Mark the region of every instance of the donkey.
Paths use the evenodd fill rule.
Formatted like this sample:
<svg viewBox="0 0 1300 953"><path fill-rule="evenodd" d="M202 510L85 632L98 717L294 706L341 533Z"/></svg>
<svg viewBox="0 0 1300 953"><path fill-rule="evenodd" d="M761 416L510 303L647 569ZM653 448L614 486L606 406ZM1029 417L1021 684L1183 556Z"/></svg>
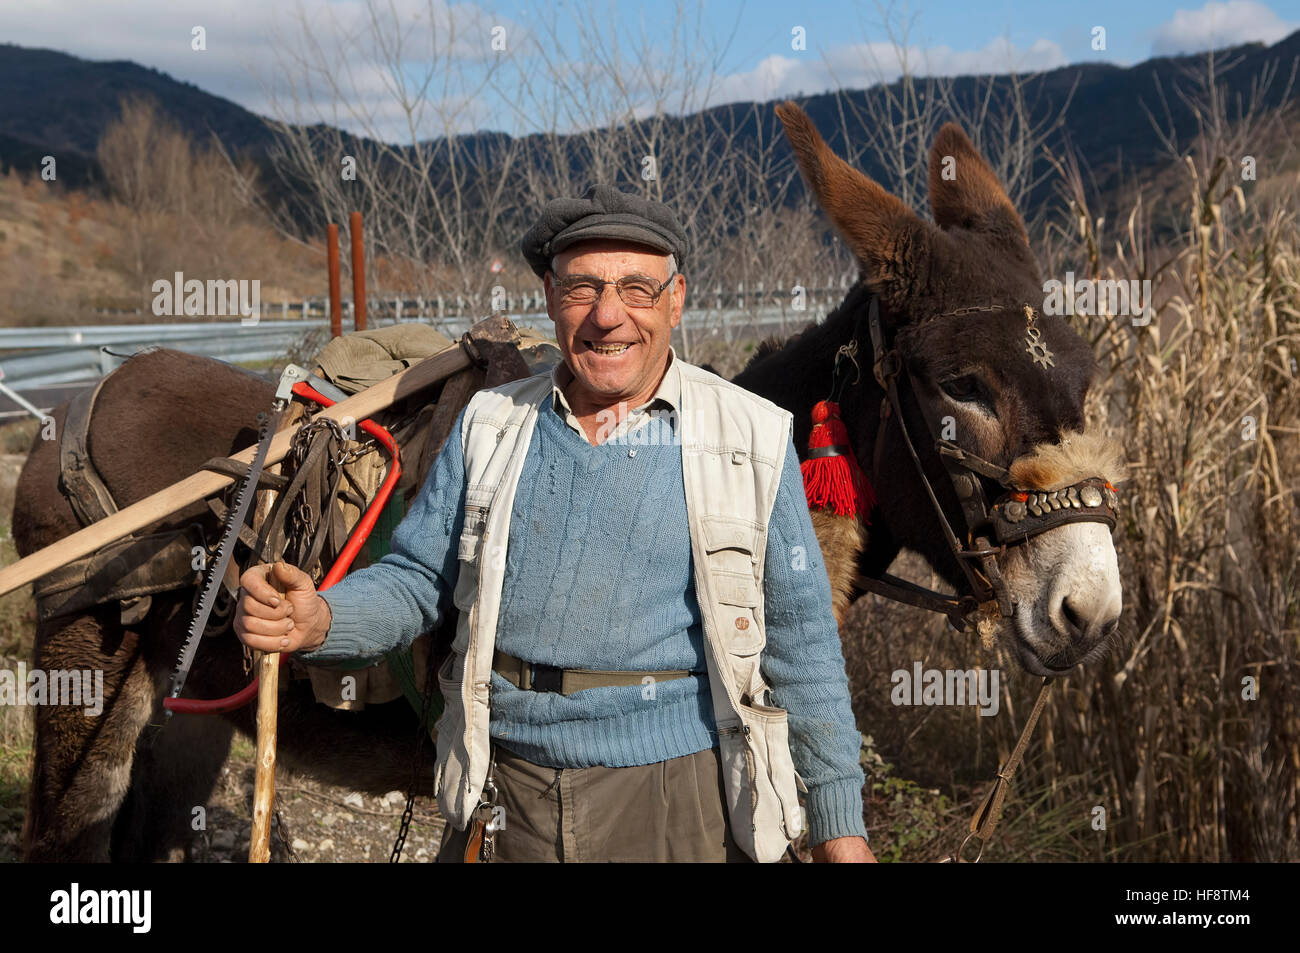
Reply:
<svg viewBox="0 0 1300 953"><path fill-rule="evenodd" d="M220 717L177 713L163 729L162 700L189 623L196 590L189 588L154 594L151 609L138 623L124 623L118 602L37 622L35 665L43 669L92 669L104 671L103 713L91 719L72 706L35 707L35 757L22 841L24 858L31 861L151 861L184 858L191 847L193 810L209 801L236 730L255 735L252 705ZM104 381L89 426L89 454L118 507L133 503L196 472L207 460L243 449L258 438L252 420L257 410L271 407L275 384L219 361L161 350L135 356ZM279 759L290 768L378 795L410 785L413 775L416 717L404 700L346 713L316 703L306 682L288 679L278 705ZM13 525L18 553L26 555L80 529L75 511L59 489L59 443L37 438L18 480ZM249 684L242 650L227 621L223 632L204 636L187 685L187 696L225 698ZM218 538L221 527L207 506L196 504L160 523L159 530L199 523L208 541ZM432 764L422 770L419 790L432 791ZM56 432L63 433L67 406L54 412Z"/></svg>
<svg viewBox="0 0 1300 953"><path fill-rule="evenodd" d="M833 314L782 346L766 342L735 381L794 413L796 446L807 444L810 408L826 394L838 349L862 336L872 300L912 383L902 409L911 433L925 434L926 412L955 417L959 445L986 460L1007 462L1019 486L1053 489L1089 476L1117 474L1118 457L1106 443L1083 433L1083 402L1094 369L1089 349L1060 319L1044 317L1037 323L1055 366L1044 368L1027 355L1023 305L1042 297L1023 224L988 167L956 126L941 130L932 154L931 197L937 224L927 224L873 182L831 154L803 113L788 103L779 110L806 181L861 263L862 279ZM73 708L37 710L35 765L23 851L28 860L149 860L182 858L188 848L192 807L207 803L235 729L252 736L252 713L247 708L219 718L178 714L164 732L155 731L168 674L184 634L193 591L158 596L144 621L126 626L116 604L38 625L35 662L41 666L105 670L105 714L92 721ZM131 360L106 382L91 423L91 457L120 506L133 502L252 441L248 410L269 405L272 385L221 363L158 351ZM857 357L864 371L842 400L843 419L880 501L869 523L813 513L839 617L863 591L863 580L881 576L903 547L918 552L955 588L963 581L961 566L944 543L938 516L912 473L897 414L882 417L886 391L869 380L869 345ZM1111 536L1096 522L1074 522L1041 533L1000 560L1016 609L1004 634L1030 672L1059 672L1099 656L1120 612L1120 586ZM404 700L341 713L315 703L306 684L290 681L280 699L278 757L292 769L376 795L411 783L417 719ZM20 555L32 552L78 529L74 512L58 490L58 451L38 440L20 479L13 526ZM229 633L205 639L188 683L199 698L229 695L247 683L240 644ZM920 440L924 465L949 522L960 526L960 504L934 451ZM428 794L433 776L426 745L416 790ZM950 182L935 172L942 156L955 156L958 176ZM171 521L206 520L209 534L217 532L207 511L196 509ZM947 314L970 305L997 309L964 315Z"/></svg>
<svg viewBox="0 0 1300 953"><path fill-rule="evenodd" d="M862 578L879 579L903 548L919 553L950 586L970 593L959 560L944 542L943 525L914 468L902 427L906 426L949 526L963 526L962 505L934 447L916 436L930 433L930 422L949 417L960 449L1005 467L1017 487L1055 491L1092 476L1117 484L1124 476L1122 452L1114 442L1085 429L1084 402L1096 368L1089 346L1059 317L1036 315L1043 288L1022 220L993 172L958 126L948 123L938 132L929 155L929 194L935 222L926 222L878 184L834 154L803 111L789 101L776 108L807 186L859 262L861 277L838 310L783 345L764 342L734 382L794 411L796 447L805 447L811 427L808 408L828 394L838 352L853 341L861 345L858 380L841 407L850 442L879 498L868 526L813 511L839 617L863 591ZM989 639L999 634L1025 669L1040 676L1056 675L1108 653L1121 613L1121 588L1116 555L1107 525L1091 521L1058 524L996 559L1013 607L1008 620L983 619ZM885 388L869 371L884 355L873 354L865 329L872 296L878 309L881 342L891 342L911 387L899 390L903 419L891 411Z"/></svg>

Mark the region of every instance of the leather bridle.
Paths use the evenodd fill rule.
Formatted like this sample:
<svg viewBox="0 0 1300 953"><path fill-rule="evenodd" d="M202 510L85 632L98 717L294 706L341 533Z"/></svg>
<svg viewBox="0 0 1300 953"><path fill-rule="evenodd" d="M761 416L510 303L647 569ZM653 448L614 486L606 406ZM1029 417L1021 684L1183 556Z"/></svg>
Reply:
<svg viewBox="0 0 1300 953"><path fill-rule="evenodd" d="M1012 546L1021 545L1037 535L1070 522L1103 522L1113 529L1118 518L1116 490L1102 477L1091 477L1049 492L1017 486L1008 469L987 461L947 440L934 438L936 427L926 403L918 396L893 341L887 341L879 312L879 297L871 295L867 321L873 352L873 374L885 393L880 412L882 434L890 414L896 417L907 449L939 523L946 542L964 576L970 591L965 594L944 594L886 573L876 578L859 576L860 587L897 602L945 614L956 629L965 631L967 617L979 610L1008 618L1014 613L1016 601L1003 577L997 560ZM964 525L958 531L949 520L928 477L908 427L900 397L900 386L912 388L912 396L925 418L933 446L950 479L961 508ZM988 311L1006 311L1006 306L967 307L933 317ZM996 481L1005 491L991 501L985 487L985 479ZM860 316L849 349L855 349L862 320Z"/></svg>

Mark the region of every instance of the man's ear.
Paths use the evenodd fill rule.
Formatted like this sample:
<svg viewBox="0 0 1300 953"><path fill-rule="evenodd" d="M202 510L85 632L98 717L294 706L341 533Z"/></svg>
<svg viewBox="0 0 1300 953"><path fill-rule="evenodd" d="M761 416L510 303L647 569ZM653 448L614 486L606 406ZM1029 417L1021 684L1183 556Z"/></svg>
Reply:
<svg viewBox="0 0 1300 953"><path fill-rule="evenodd" d="M543 277L544 296L546 301L546 309L548 317L554 323L555 319L552 310L553 293L555 289L555 276L549 268L545 273Z"/></svg>
<svg viewBox="0 0 1300 953"><path fill-rule="evenodd" d="M686 280L684 274L679 272L674 276L673 287L673 294L670 311L670 328L674 329L678 327L681 321L683 312L686 290Z"/></svg>

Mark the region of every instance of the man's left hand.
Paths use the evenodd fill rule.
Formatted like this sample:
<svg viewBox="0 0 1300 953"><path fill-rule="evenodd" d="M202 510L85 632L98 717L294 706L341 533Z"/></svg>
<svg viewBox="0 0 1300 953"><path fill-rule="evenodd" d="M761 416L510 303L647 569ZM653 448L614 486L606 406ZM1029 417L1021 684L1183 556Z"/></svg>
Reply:
<svg viewBox="0 0 1300 953"><path fill-rule="evenodd" d="M857 835L832 839L812 847L813 862L824 863L873 863L877 862L865 839Z"/></svg>

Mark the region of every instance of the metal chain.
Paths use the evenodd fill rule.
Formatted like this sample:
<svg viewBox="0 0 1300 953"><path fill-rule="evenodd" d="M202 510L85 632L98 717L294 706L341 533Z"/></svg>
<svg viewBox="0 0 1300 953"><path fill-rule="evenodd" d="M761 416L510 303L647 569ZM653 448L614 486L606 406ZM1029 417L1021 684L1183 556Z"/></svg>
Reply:
<svg viewBox="0 0 1300 953"><path fill-rule="evenodd" d="M832 382L829 400L838 403L845 384L856 385L860 379L860 367L857 360L858 342L856 336L847 344L841 345L836 353L833 365L832 376ZM842 362L845 360L852 363L854 375L852 381L847 381L846 376L842 371Z"/></svg>
<svg viewBox="0 0 1300 953"><path fill-rule="evenodd" d="M276 833L280 840L287 859L290 863L296 861L296 855L293 849L287 826L285 821L277 797L277 802L273 810L273 821Z"/></svg>
<svg viewBox="0 0 1300 953"><path fill-rule="evenodd" d="M284 558L297 565L301 563L310 551L315 532L319 529L317 521L326 517L324 513L317 514L308 501L307 487L305 483L296 499L290 503L290 509L285 519L284 536L286 543ZM331 418L318 417L300 428L295 434L288 456L295 472L304 465L316 440L323 439L332 441L335 446L328 448L323 466L339 465L346 437L341 426Z"/></svg>
<svg viewBox="0 0 1300 953"><path fill-rule="evenodd" d="M987 305L983 306L970 306L959 308L954 310L931 316L936 317L957 316L974 313L981 313L1014 310L1016 306L1012 305Z"/></svg>
<svg viewBox="0 0 1300 953"><path fill-rule="evenodd" d="M336 466L342 467L376 451L379 441L372 437L350 449L341 449L334 462Z"/></svg>
<svg viewBox="0 0 1300 953"><path fill-rule="evenodd" d="M432 697L435 683L434 651L431 638L428 653L426 676L426 684L422 702L422 709L418 723L412 777L399 827L399 831L390 856L390 863L398 863L407 837L413 814L414 804L419 783L425 740L428 734L428 720L432 704Z"/></svg>

